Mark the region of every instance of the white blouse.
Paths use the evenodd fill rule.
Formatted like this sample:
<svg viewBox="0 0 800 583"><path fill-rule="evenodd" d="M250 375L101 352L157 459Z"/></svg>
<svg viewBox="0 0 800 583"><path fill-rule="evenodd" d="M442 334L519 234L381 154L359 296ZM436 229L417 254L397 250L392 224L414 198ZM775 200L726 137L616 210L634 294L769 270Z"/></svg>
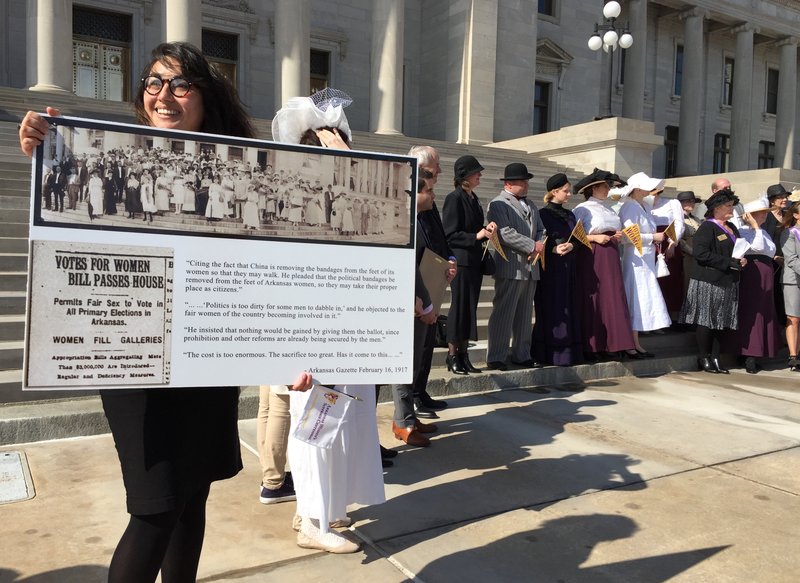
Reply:
<svg viewBox="0 0 800 583"><path fill-rule="evenodd" d="M773 258L777 251L776 245L772 240L769 234L764 229L753 229L748 226L739 229L740 237L744 239L750 244L750 248L746 251L745 255L762 255Z"/></svg>
<svg viewBox="0 0 800 583"><path fill-rule="evenodd" d="M657 201L651 207L651 213L655 221L657 226L667 226L674 221L677 239L682 239L685 228L683 209L679 201L675 199L666 199L659 196Z"/></svg>
<svg viewBox="0 0 800 583"><path fill-rule="evenodd" d="M614 211L610 207L610 202L603 201L591 196L587 201L576 206L573 210L576 219L581 220L584 229L588 235L613 231L619 231L621 228L621 221Z"/></svg>

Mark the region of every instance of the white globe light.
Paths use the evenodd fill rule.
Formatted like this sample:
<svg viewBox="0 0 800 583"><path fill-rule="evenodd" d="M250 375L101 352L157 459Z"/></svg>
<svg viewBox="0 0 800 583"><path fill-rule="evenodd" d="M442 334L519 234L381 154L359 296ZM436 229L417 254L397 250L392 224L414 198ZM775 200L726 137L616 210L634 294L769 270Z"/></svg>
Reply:
<svg viewBox="0 0 800 583"><path fill-rule="evenodd" d="M629 33L624 33L619 40L619 45L624 49L629 48L633 43L633 36Z"/></svg>
<svg viewBox="0 0 800 583"><path fill-rule="evenodd" d="M615 1L611 1L604 5L603 9L603 13L604 17L610 19L619 17L621 11L621 7L619 3Z"/></svg>
<svg viewBox="0 0 800 583"><path fill-rule="evenodd" d="M615 45L618 40L618 36L617 32L613 30L608 30L603 36L603 43L606 45Z"/></svg>
<svg viewBox="0 0 800 583"><path fill-rule="evenodd" d="M595 51L599 50L602 46L603 42L602 38L598 35L593 35L588 41L588 45L591 50Z"/></svg>

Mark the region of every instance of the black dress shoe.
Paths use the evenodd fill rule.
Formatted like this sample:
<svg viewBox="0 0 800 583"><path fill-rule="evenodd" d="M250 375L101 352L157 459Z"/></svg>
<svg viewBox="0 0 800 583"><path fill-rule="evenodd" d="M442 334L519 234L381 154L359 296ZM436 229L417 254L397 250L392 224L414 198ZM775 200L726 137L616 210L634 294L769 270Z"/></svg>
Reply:
<svg viewBox="0 0 800 583"><path fill-rule="evenodd" d="M745 360L745 369L747 373L751 374L755 374L758 372L758 368L755 357L747 357Z"/></svg>
<svg viewBox="0 0 800 583"><path fill-rule="evenodd" d="M448 371L452 371L455 375L469 375L468 371L464 367L458 355L451 355L453 354L447 356L446 363Z"/></svg>
<svg viewBox="0 0 800 583"><path fill-rule="evenodd" d="M524 361L516 361L512 359L512 363L517 366L524 368L540 368L544 366L544 365L540 363L533 359L529 359Z"/></svg>
<svg viewBox="0 0 800 583"><path fill-rule="evenodd" d="M483 371L476 367L470 362L469 357L467 352L463 352L458 354L461 360L463 367L470 373L480 373Z"/></svg>
<svg viewBox="0 0 800 583"><path fill-rule="evenodd" d="M415 399L414 406L414 412L417 418L432 419L437 419L438 417L437 413L434 410L427 407L420 401Z"/></svg>
<svg viewBox="0 0 800 583"><path fill-rule="evenodd" d="M712 363L717 370L718 373L726 374L730 374L730 371L726 368L723 367L720 363L718 358L712 358Z"/></svg>
<svg viewBox="0 0 800 583"><path fill-rule="evenodd" d="M644 350L645 351L639 351L637 348L636 351L641 357L648 358L652 358L656 355L648 351Z"/></svg>
<svg viewBox="0 0 800 583"><path fill-rule="evenodd" d="M388 468L393 466L394 464L392 460L384 458L383 457L381 461L382 463L382 468Z"/></svg>
<svg viewBox="0 0 800 583"><path fill-rule="evenodd" d="M487 362L487 369L494 370L498 370L503 371L507 370L507 367L505 363L500 361L489 361L491 362Z"/></svg>
<svg viewBox="0 0 800 583"><path fill-rule="evenodd" d="M710 373L714 374L718 374L719 372L715 366L710 358L706 357L701 357L703 358L698 358L698 364L699 370Z"/></svg>
<svg viewBox="0 0 800 583"><path fill-rule="evenodd" d="M390 459L394 458L398 455L397 451L386 448L381 445L380 447L381 457L383 459Z"/></svg>
<svg viewBox="0 0 800 583"><path fill-rule="evenodd" d="M435 399L431 397L426 392L419 396L419 401L427 408L435 411L439 411L447 408L448 404L446 401L442 400Z"/></svg>
<svg viewBox="0 0 800 583"><path fill-rule="evenodd" d="M621 351L620 354L622 359L639 360L645 357L637 351L635 350L631 352L629 351Z"/></svg>

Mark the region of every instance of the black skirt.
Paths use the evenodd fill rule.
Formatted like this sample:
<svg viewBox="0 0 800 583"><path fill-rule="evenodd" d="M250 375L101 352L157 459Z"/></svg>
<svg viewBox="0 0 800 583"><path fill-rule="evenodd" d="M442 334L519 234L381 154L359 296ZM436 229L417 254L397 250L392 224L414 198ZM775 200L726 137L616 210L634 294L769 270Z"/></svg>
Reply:
<svg viewBox="0 0 800 583"><path fill-rule="evenodd" d="M474 267L458 265L456 276L451 283L451 303L448 314L447 323L447 339L451 344L470 340L477 340L477 321L476 314L483 276L480 264Z"/></svg>
<svg viewBox="0 0 800 583"><path fill-rule="evenodd" d="M129 514L144 515L167 512L178 508L200 489L215 481L235 476L242 468L237 422L239 391L237 387L114 390L101 390L101 398L120 460Z"/></svg>

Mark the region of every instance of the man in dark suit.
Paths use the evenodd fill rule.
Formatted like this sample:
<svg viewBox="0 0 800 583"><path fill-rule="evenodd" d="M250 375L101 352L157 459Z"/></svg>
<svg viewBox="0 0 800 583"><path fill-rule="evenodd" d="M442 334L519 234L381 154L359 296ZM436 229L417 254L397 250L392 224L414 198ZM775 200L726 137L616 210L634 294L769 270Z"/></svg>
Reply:
<svg viewBox="0 0 800 583"><path fill-rule="evenodd" d="M544 228L535 205L527 200L529 180L533 177L524 164L514 163L506 166L503 182L505 190L489 203L487 218L497 224L500 241L506 255L507 261L495 251L495 293L492 312L489 319L487 365L491 369L504 370L510 339L511 343L511 359L514 364L529 368L536 365L530 358L533 301L539 274L539 264L534 262L543 251Z"/></svg>
<svg viewBox="0 0 800 583"><path fill-rule="evenodd" d="M48 177L47 182L53 201L53 210L58 210L59 212L63 212L63 206L67 183L67 178L59 165L57 165L53 168L53 172ZM49 203L46 208L50 208Z"/></svg>

